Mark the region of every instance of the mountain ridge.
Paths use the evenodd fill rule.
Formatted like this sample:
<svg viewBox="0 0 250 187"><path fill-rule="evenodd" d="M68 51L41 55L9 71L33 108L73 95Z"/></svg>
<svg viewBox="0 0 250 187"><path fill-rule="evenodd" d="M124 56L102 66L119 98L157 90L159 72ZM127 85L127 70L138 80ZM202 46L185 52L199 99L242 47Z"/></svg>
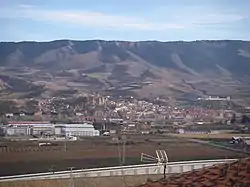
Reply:
<svg viewBox="0 0 250 187"><path fill-rule="evenodd" d="M47 43L65 41L70 41L75 42L73 41L80 42L87 41L85 42L94 41L112 42L148 42L171 43L175 43L182 42L188 43L193 42L214 42L212 41L219 42L226 42L230 41L235 42L233 41L240 42L250 42L250 40L232 39L223 39L215 40L217 39L193 40L172 40L168 41L156 40L113 40L95 39L88 39L84 40L72 39L58 39L54 40L42 41L31 40L13 41L0 41L0 43Z"/></svg>
<svg viewBox="0 0 250 187"><path fill-rule="evenodd" d="M124 41L86 40L82 41L74 40L56 40L45 42L28 41L20 42L0 42L0 75L11 76L14 78L20 78L24 80L31 80L32 84L41 86L46 90L53 85L57 89L61 90L70 89L76 89L80 93L87 90L121 94L135 94L143 97L156 96L165 96L169 98L173 97L178 99L182 95L190 94L195 96L201 96L207 93L213 95L223 95L227 94L241 96L236 90L243 88L247 94L249 90L245 88L249 82L250 70L250 41L236 40L209 40L187 41L172 41L168 42L158 41ZM9 89L8 82L5 82L1 88L2 90ZM218 91L213 91L222 85L223 88ZM152 84L143 84L148 81ZM199 83L204 81L203 85Z"/></svg>

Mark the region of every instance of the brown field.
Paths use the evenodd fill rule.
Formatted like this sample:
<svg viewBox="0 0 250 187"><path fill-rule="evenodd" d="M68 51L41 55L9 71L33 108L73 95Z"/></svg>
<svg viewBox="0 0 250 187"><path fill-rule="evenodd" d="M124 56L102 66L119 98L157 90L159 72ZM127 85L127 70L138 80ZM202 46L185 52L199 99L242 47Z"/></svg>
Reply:
<svg viewBox="0 0 250 187"><path fill-rule="evenodd" d="M50 147L38 147L38 142L12 142L4 143L9 147L0 147L0 176L9 175L39 172L47 172L53 170L66 170L68 167L85 168L113 166L119 165L118 152L118 146L113 143L110 138L91 138L80 141L67 143L67 151L64 150L64 144L62 141L58 146ZM143 152L149 154L154 155L156 149L162 149L166 150L170 161L191 160L199 159L236 158L245 156L236 152L235 152L193 142L189 142L187 139L168 137L157 138L148 136L144 136L139 138L129 138L130 144L126 146L126 164L140 164L140 154Z"/></svg>
<svg viewBox="0 0 250 187"><path fill-rule="evenodd" d="M228 139L228 140L232 138L233 136L240 137L250 137L250 134L236 134L226 133L224 134L172 134L170 135L174 137L185 138L189 138L206 139Z"/></svg>

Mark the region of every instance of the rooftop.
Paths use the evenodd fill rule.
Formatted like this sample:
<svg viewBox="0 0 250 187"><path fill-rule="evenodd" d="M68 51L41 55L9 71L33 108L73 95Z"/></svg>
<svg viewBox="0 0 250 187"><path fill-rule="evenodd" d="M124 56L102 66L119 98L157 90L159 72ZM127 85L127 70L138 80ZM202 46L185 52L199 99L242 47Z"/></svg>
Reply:
<svg viewBox="0 0 250 187"><path fill-rule="evenodd" d="M11 121L7 123L11 125L12 124L52 124L48 121Z"/></svg>
<svg viewBox="0 0 250 187"><path fill-rule="evenodd" d="M217 165L206 169L189 172L181 174L174 175L166 179L161 179L157 181L149 182L145 184L138 186L139 187L196 187L227 187L231 186L244 187L250 187L250 157L245 159L239 160L233 163Z"/></svg>

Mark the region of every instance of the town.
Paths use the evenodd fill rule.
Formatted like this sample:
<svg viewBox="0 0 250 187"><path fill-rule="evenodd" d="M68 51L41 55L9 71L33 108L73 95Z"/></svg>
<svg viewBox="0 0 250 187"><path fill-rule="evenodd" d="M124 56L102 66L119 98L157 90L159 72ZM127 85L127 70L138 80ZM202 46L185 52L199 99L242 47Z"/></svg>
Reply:
<svg viewBox="0 0 250 187"><path fill-rule="evenodd" d="M61 136L65 135L70 136L90 136L109 135L110 133L143 134L168 132L177 133L202 133L235 132L246 133L250 131L249 125L250 121L249 116L249 108L241 108L235 105L230 99L230 97L222 98L217 97L199 98L188 105L169 105L164 99L158 98L150 100L141 100L137 99L132 96L122 97L103 96L98 93L96 94L85 94L75 98L66 98L54 97L50 99L30 99L10 101L0 101L1 117L0 135L5 136L32 136L56 135Z"/></svg>

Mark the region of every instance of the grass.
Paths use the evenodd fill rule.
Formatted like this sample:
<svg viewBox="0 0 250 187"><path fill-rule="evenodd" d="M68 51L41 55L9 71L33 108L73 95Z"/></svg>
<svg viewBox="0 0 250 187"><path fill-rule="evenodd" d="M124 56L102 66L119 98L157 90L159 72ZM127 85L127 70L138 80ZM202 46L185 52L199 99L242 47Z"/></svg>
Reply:
<svg viewBox="0 0 250 187"><path fill-rule="evenodd" d="M106 77L110 74L108 73L91 73L87 75L89 76L87 77L98 79L103 79L108 78Z"/></svg>
<svg viewBox="0 0 250 187"><path fill-rule="evenodd" d="M143 183L147 181L147 179L157 179L161 177L162 176L156 175L149 175L151 176L145 175L142 175L138 176L134 176L114 177L107 177L87 178L81 178L73 179L74 187L99 187L97 186L106 187L115 187L120 186L118 187L133 186L138 185ZM22 181L4 182L0 182L0 187L66 187L70 186L70 180L68 179L63 179L59 180L38 180Z"/></svg>
<svg viewBox="0 0 250 187"><path fill-rule="evenodd" d="M225 134L171 134L171 136L182 138L187 138L204 139L230 139L234 136L239 137L239 136L244 137L250 137L250 134L234 134L229 133Z"/></svg>

